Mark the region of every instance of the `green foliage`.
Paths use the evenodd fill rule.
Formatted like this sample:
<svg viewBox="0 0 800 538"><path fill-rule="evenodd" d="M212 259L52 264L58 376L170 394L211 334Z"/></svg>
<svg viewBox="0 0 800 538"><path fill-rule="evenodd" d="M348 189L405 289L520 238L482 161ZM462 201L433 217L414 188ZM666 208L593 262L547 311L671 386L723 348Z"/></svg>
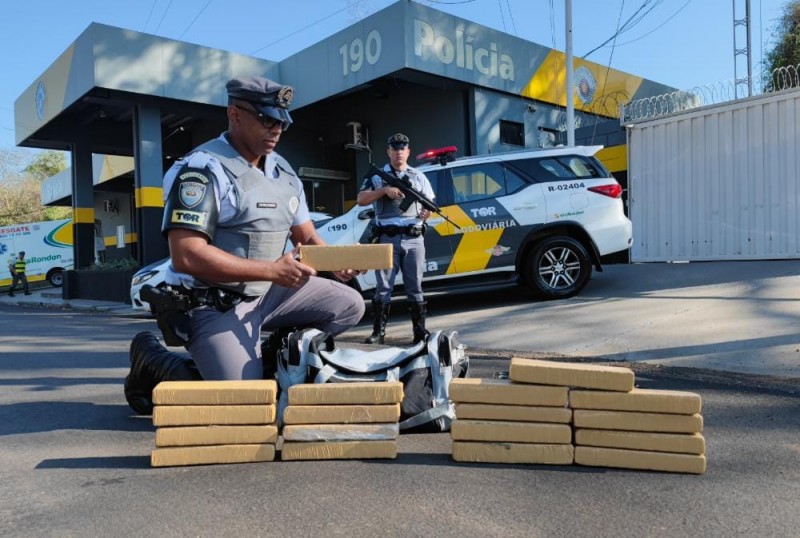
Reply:
<svg viewBox="0 0 800 538"><path fill-rule="evenodd" d="M45 179L67 168L67 160L62 152L46 151L31 155L17 150L0 150L0 225L6 225L71 218L73 210L69 207L45 207L41 205L41 183Z"/></svg>
<svg viewBox="0 0 800 538"><path fill-rule="evenodd" d="M767 83L772 80L771 74L773 70L783 67L796 66L800 65L800 0L791 0L785 4L782 15L773 29L774 46L766 55L763 75Z"/></svg>
<svg viewBox="0 0 800 538"><path fill-rule="evenodd" d="M47 178L64 170L68 167L66 156L63 152L55 151L45 151L34 156L31 162L23 171L32 176L40 182Z"/></svg>

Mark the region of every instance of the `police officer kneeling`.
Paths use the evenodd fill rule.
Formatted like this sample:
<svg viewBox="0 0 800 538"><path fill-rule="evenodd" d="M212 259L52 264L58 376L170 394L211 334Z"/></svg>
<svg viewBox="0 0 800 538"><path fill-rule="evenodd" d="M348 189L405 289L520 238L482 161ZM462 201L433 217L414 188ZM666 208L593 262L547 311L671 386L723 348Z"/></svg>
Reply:
<svg viewBox="0 0 800 538"><path fill-rule="evenodd" d="M159 381L177 379L236 380L261 378L272 373L274 357L262 357L262 348L276 350L275 340L294 328L314 327L335 336L358 324L365 310L360 294L342 283L318 277L313 269L297 261L292 253L283 254L287 238L297 244L324 244L311 222L302 183L288 162L274 151L281 135L293 123L288 110L294 89L261 77L240 77L228 81L227 132L199 146L174 164L164 176L165 209L162 230L168 239L171 263L167 278L175 304L174 308L163 308L159 323L190 352L191 358L167 351L151 333L139 333L131 344L131 371L125 382L125 395L132 408L143 415L152 412L151 390ZM270 345L261 346L261 328L272 332ZM349 270L334 273L339 280L348 280L358 272Z"/></svg>

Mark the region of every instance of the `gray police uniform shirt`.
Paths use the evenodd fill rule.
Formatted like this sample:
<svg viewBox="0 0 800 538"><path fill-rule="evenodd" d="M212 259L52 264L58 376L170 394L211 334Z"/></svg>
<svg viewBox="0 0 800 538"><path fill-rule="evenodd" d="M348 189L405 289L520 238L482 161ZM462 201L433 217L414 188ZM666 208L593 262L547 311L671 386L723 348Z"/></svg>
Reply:
<svg viewBox="0 0 800 538"><path fill-rule="evenodd" d="M392 200L384 196L373 202L378 225L385 226L408 226L424 222L417 215L423 209L418 202L412 203L406 211L402 212L399 207L405 199L401 198ZM423 172L409 166L401 171L394 171L390 165L386 164L383 168L384 171L399 178L407 175L414 189L432 201L435 197L429 181ZM379 176L374 175L363 185L361 190L377 190L386 186Z"/></svg>
<svg viewBox="0 0 800 538"><path fill-rule="evenodd" d="M248 164L229 143L224 135L196 148L187 156L175 162L165 175L163 185L165 202L178 172L186 164L193 168L207 168L211 173L219 218L213 245L237 256L272 261L281 256L287 241L290 227L301 224L310 220L305 193L301 182L287 161L274 152L270 153L265 160L265 171ZM199 281L190 275L176 272L170 263L164 280L171 285L182 285L189 288L216 286L234 290L247 295L262 295L271 286L271 282L225 283L208 283Z"/></svg>

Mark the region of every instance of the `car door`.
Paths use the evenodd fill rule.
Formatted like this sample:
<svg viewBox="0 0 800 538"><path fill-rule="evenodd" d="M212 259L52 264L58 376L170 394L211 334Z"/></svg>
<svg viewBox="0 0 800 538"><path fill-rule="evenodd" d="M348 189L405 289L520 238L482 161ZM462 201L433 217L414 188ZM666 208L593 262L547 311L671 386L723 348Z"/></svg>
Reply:
<svg viewBox="0 0 800 538"><path fill-rule="evenodd" d="M443 217L433 212L427 221L428 225L425 237L426 260L424 278L434 278L445 275L453 255L449 236L451 228ZM441 204L442 195L441 191L442 179L447 175L445 169L432 169L424 172L431 185L436 197L435 202ZM442 212L447 215L446 208L442 207Z"/></svg>
<svg viewBox="0 0 800 538"><path fill-rule="evenodd" d="M522 175L500 162L491 162L451 168L450 186L452 190L452 198L458 207L458 219L461 229L454 229L450 237L453 259L447 274L467 274L486 271L514 270L516 255L524 237L533 225L541 225L547 211L540 186L525 181Z"/></svg>

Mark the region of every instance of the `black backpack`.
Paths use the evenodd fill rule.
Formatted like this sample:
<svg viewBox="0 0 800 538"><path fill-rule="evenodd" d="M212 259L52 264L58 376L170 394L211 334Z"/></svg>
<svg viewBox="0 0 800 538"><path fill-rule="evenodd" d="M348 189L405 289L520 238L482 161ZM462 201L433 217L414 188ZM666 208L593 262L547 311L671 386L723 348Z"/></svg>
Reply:
<svg viewBox="0 0 800 538"><path fill-rule="evenodd" d="M407 349L392 347L369 351L335 348L333 336L315 329L305 329L288 335L286 347L279 353L277 378L281 392L279 400L279 418L287 404L287 391L290 386L302 383L337 383L375 381L401 381L404 386L404 398L401 404L400 430L406 432L448 432L455 417L454 406L449 397L449 384L452 379L467 377L469 362L464 345L459 342L457 332L435 331L425 340Z"/></svg>

